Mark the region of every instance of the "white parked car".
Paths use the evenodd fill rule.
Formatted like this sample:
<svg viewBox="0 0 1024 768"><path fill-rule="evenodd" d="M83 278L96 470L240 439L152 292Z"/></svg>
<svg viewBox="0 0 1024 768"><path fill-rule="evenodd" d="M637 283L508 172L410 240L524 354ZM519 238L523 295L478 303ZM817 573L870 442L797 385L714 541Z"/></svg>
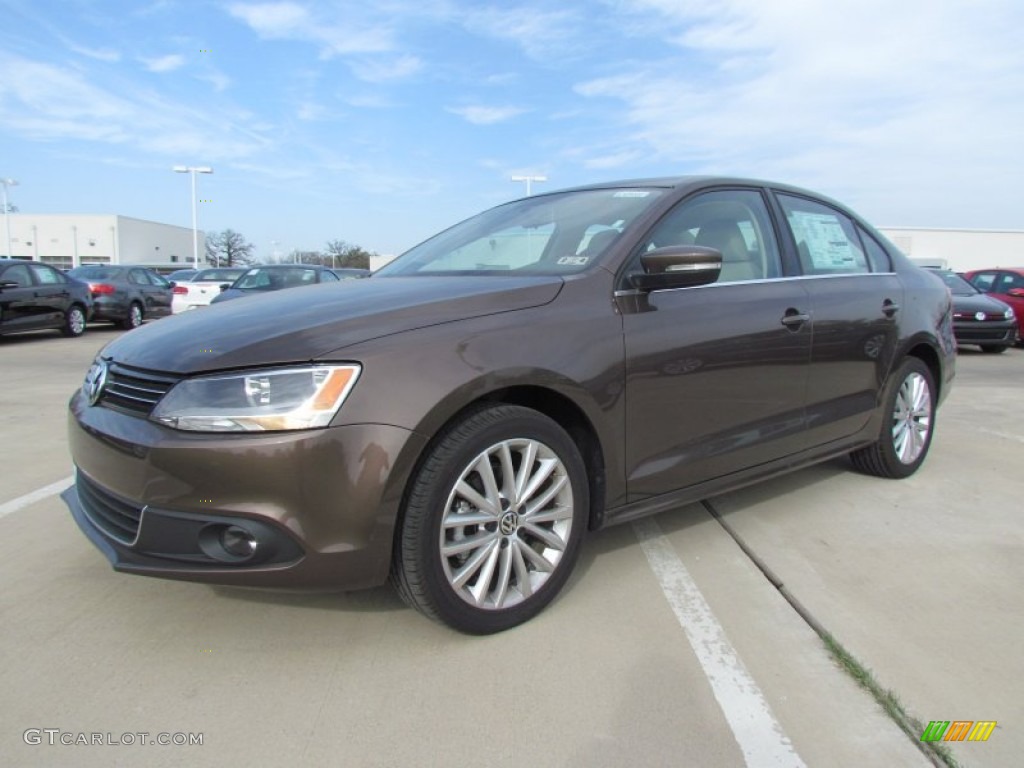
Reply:
<svg viewBox="0 0 1024 768"><path fill-rule="evenodd" d="M176 282L173 290L172 311L175 314L201 307L208 306L215 296L219 295L223 285L232 283L239 277L246 272L247 267L231 267L229 268L211 268L199 270L190 280Z"/></svg>

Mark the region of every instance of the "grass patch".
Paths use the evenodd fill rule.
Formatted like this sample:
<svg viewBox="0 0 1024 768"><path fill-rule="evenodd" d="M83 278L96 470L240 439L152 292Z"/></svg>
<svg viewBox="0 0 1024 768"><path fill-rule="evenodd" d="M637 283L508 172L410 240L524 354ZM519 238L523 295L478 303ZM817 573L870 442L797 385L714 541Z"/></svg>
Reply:
<svg viewBox="0 0 1024 768"><path fill-rule="evenodd" d="M948 746L933 742L924 742L920 740L924 727L920 722L906 712L895 693L890 690L883 689L874 678L871 672L855 658L829 633L822 633L821 637L827 649L839 665L863 688L868 691L894 722L932 758L934 763L951 768L961 768Z"/></svg>

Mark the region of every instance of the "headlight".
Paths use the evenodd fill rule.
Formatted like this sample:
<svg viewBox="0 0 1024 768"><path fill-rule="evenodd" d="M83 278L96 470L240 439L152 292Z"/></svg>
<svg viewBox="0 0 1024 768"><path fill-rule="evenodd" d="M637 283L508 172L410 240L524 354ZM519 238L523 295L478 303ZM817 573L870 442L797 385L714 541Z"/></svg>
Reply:
<svg viewBox="0 0 1024 768"><path fill-rule="evenodd" d="M353 387L361 371L360 365L347 364L261 370L186 379L174 386L155 408L150 418L162 424L179 430L220 432L297 430L327 426Z"/></svg>
<svg viewBox="0 0 1024 768"><path fill-rule="evenodd" d="M1004 318L1008 320L1014 319L1015 315L1014 311L1012 307L1008 307L1004 314Z"/></svg>

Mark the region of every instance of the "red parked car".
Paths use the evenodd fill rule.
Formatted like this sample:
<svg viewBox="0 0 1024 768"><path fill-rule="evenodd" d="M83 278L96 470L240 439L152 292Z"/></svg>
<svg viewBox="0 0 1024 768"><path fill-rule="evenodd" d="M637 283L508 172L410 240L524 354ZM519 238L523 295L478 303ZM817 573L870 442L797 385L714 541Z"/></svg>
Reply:
<svg viewBox="0 0 1024 768"><path fill-rule="evenodd" d="M1001 267L965 272L964 277L977 289L998 299L1010 305L1018 318L1024 317L1024 267L1010 268ZM1024 343L1019 336L1018 344Z"/></svg>

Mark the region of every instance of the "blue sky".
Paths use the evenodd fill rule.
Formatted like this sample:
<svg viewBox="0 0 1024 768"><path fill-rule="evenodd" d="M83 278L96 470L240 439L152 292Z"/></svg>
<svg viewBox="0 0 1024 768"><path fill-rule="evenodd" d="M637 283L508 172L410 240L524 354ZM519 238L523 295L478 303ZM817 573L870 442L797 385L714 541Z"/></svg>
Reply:
<svg viewBox="0 0 1024 768"><path fill-rule="evenodd" d="M18 179L10 199L25 213L110 213L191 226L189 178L171 171L172 165L212 165L215 174L199 177L199 225L203 230L237 229L257 246L257 255L320 247L337 238L383 253L398 253L465 216L525 193L512 174L546 174L535 192L609 179L700 173L749 175L807 186L845 201L877 225L1024 229L1024 44L1024 6L1017 0L630 0L508 2L439 0L289 0L282 2L171 0L0 0L0 176Z"/></svg>

